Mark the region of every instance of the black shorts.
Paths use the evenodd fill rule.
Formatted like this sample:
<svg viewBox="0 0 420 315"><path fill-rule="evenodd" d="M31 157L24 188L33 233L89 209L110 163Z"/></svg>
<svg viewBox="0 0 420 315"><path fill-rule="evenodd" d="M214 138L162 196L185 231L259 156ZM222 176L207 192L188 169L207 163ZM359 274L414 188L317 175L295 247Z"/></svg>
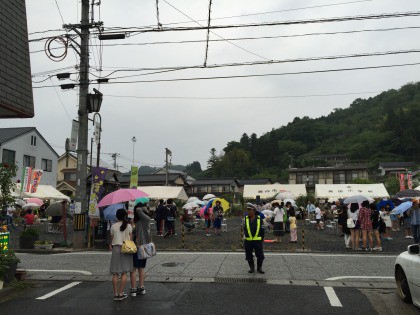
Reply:
<svg viewBox="0 0 420 315"><path fill-rule="evenodd" d="M145 268L146 266L147 259L138 259L138 258L137 254L133 254L133 267L136 268Z"/></svg>
<svg viewBox="0 0 420 315"><path fill-rule="evenodd" d="M320 223L320 219L316 219L316 223L319 224Z"/></svg>

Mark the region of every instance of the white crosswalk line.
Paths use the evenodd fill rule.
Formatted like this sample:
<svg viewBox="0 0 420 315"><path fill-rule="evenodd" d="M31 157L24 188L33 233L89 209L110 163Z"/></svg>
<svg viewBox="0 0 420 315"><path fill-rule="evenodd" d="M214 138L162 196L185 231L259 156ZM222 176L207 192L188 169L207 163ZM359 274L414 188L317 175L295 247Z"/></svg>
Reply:
<svg viewBox="0 0 420 315"><path fill-rule="evenodd" d="M36 298L38 300L44 300L61 292L68 289L81 283L82 282L73 282L59 289L53 291L43 296Z"/></svg>
<svg viewBox="0 0 420 315"><path fill-rule="evenodd" d="M331 287L324 287L324 289L328 298L330 302L331 306L336 307L342 307L342 305L333 288Z"/></svg>

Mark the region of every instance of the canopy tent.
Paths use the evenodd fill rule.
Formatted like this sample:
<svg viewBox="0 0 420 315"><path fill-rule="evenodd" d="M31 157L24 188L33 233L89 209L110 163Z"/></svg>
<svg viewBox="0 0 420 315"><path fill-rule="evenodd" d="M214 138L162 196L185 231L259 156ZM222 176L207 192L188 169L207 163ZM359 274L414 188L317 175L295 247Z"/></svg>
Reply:
<svg viewBox="0 0 420 315"><path fill-rule="evenodd" d="M420 190L420 186L419 186L414 189L419 190Z"/></svg>
<svg viewBox="0 0 420 315"><path fill-rule="evenodd" d="M136 188L148 194L150 199L170 199L168 198L184 200L187 201L188 197L183 187L177 186L140 186Z"/></svg>
<svg viewBox="0 0 420 315"><path fill-rule="evenodd" d="M270 184L268 185L244 185L243 196L245 198L250 198L255 199L258 194L262 198L274 198L278 193L283 192L289 192L296 198L300 196L307 196L306 188L304 184Z"/></svg>
<svg viewBox="0 0 420 315"><path fill-rule="evenodd" d="M382 184L315 184L315 198L330 199L334 199L345 198L356 195L362 195L366 197L377 198L388 198L390 197L384 185Z"/></svg>
<svg viewBox="0 0 420 315"><path fill-rule="evenodd" d="M49 199L60 200L60 201L64 199L68 201L70 201L69 197L63 194L51 185L39 185L37 189L36 193L23 192L21 193L21 197L31 197L43 199ZM19 192L20 192L20 184L16 184Z"/></svg>

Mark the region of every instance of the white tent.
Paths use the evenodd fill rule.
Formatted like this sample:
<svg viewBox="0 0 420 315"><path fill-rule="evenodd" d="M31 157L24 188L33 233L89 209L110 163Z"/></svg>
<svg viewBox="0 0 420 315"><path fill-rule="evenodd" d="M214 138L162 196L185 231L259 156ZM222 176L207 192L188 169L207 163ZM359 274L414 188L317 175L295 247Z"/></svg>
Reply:
<svg viewBox="0 0 420 315"><path fill-rule="evenodd" d="M175 199L185 200L189 199L183 187L175 186L140 186L136 188L148 194L150 199L168 199L170 198Z"/></svg>
<svg viewBox="0 0 420 315"><path fill-rule="evenodd" d="M262 199L267 198L274 198L278 193L283 192L289 192L296 198L302 195L304 196L307 194L305 184L272 184L270 185L244 185L243 196L245 198L251 198L255 199L258 194Z"/></svg>
<svg viewBox="0 0 420 315"><path fill-rule="evenodd" d="M367 197L376 198L388 198L390 197L384 185L382 184L317 184L315 187L315 197L318 198L327 199L331 198L332 199L345 198L356 195L362 195Z"/></svg>
<svg viewBox="0 0 420 315"><path fill-rule="evenodd" d="M50 185L39 185L37 189L36 193L23 192L21 193L21 197L30 197L44 199L51 199L60 200L67 199L65 200L70 201L69 197L63 194L54 187ZM16 184L18 188L18 191L20 191L20 184Z"/></svg>

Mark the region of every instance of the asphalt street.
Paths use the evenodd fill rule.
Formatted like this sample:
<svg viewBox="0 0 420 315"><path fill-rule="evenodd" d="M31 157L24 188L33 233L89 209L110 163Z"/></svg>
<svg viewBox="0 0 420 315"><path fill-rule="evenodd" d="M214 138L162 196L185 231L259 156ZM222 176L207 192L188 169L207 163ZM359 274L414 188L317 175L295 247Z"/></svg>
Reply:
<svg viewBox="0 0 420 315"><path fill-rule="evenodd" d="M121 312L138 312L142 314L262 314L277 314L285 312L292 314L400 314L417 314L419 310L402 302L395 293L395 281L393 277L393 268L396 255L360 254L268 253L264 264L265 274L249 274L243 252L212 253L208 252L160 252L148 261L146 269L146 288L147 292L146 296L130 297L123 301L114 301L109 272L110 252L97 251L51 254L17 253L21 260L20 267L28 270L27 279L35 286L0 304L0 314L20 314L28 312L35 314L113 314Z"/></svg>

